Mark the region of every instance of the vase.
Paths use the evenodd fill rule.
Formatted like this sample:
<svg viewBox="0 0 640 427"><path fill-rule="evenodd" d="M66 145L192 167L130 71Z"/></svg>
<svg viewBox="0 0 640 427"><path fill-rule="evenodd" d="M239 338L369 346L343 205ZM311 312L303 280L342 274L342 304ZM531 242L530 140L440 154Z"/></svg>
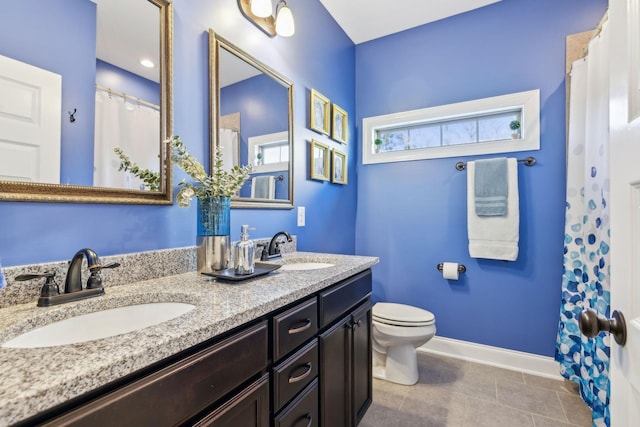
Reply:
<svg viewBox="0 0 640 427"><path fill-rule="evenodd" d="M197 199L197 269L198 273L210 273L229 268L231 255L230 226L230 197L206 197Z"/></svg>

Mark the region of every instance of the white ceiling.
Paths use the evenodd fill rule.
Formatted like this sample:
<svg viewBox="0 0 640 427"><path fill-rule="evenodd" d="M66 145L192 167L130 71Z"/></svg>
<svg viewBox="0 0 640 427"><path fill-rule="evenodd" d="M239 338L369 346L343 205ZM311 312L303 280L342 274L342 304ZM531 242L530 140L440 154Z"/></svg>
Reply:
<svg viewBox="0 0 640 427"><path fill-rule="evenodd" d="M502 0L319 0L356 45L361 43L418 26L495 3ZM289 3L295 17L295 0Z"/></svg>
<svg viewBox="0 0 640 427"><path fill-rule="evenodd" d="M92 0L97 6L96 57L106 62L159 83L159 65L160 17L158 7L149 2L143 1L119 0ZM156 64L156 68L146 68L140 65L141 58L148 58Z"/></svg>
<svg viewBox="0 0 640 427"><path fill-rule="evenodd" d="M502 0L319 0L356 45L361 43L418 26L491 4ZM158 66L159 17L157 7L147 1L115 0L90 0L97 4L97 54L98 58L156 82L159 78L158 68L146 69L140 66L139 61L142 57L152 58ZM302 0L289 1L295 17L295 3ZM229 82L221 82L222 87Z"/></svg>

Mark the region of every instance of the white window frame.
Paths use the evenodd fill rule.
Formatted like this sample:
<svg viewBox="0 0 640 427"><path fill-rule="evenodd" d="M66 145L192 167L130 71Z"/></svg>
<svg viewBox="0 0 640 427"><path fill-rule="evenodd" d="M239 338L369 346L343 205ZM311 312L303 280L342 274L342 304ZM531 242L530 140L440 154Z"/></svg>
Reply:
<svg viewBox="0 0 640 427"><path fill-rule="evenodd" d="M372 117L363 119L362 158L363 164L371 164L463 156L536 150L540 150L540 98L539 89L528 91L469 101L421 109ZM521 139L503 140L435 147L430 147L408 150L375 153L373 143L377 130L381 130L419 124L423 122L436 122L475 116L483 114L497 113L516 109L521 109Z"/></svg>
<svg viewBox="0 0 640 427"><path fill-rule="evenodd" d="M287 146L289 142L289 135L288 131L262 135L248 138L248 158L250 163L254 157L254 155L256 146L266 145L281 144L284 142ZM263 173L283 171L288 170L289 162L282 162L259 165L253 165L253 173Z"/></svg>

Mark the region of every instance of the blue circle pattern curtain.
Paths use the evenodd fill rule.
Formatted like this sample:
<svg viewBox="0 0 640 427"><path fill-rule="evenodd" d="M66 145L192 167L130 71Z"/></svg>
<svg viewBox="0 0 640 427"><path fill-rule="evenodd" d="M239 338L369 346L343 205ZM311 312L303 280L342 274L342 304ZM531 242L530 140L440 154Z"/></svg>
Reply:
<svg viewBox="0 0 640 427"><path fill-rule="evenodd" d="M601 333L594 338L582 336L578 323L578 316L584 308L592 308L602 317L610 318L609 263L609 211L607 206L609 194L608 147L609 100L608 85L608 38L605 23L600 34L589 43L588 57L574 62L571 74L571 83L569 133L567 152L567 193L564 250L564 271L562 281L562 297L555 358L560 364L560 371L563 376L579 384L582 398L593 411L593 426L609 426L609 359L610 355L609 334Z"/></svg>

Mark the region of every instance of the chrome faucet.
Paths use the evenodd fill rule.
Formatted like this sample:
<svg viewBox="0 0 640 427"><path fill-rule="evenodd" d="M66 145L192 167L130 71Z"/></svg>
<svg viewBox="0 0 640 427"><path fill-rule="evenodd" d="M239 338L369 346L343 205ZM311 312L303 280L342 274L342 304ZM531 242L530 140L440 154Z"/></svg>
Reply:
<svg viewBox="0 0 640 427"><path fill-rule="evenodd" d="M263 251L261 258L262 261L266 260L281 257L280 243L277 238L280 236L284 236L288 242L292 242L293 239L289 233L285 231L278 231L272 238L268 246Z"/></svg>
<svg viewBox="0 0 640 427"><path fill-rule="evenodd" d="M41 277L46 278L46 283L43 285L37 305L41 307L46 307L96 296L104 294L104 289L102 285L102 279L100 275L100 270L104 268L112 268L119 267L120 263L114 263L102 265L96 253L88 247L77 252L72 259L70 263L65 281L64 293L60 293L59 287L55 281L55 271L49 271L44 273L28 274L24 274L16 277L15 280L19 281L30 280ZM87 287L82 289L81 270L83 258L86 258L89 270L91 274L87 281Z"/></svg>

